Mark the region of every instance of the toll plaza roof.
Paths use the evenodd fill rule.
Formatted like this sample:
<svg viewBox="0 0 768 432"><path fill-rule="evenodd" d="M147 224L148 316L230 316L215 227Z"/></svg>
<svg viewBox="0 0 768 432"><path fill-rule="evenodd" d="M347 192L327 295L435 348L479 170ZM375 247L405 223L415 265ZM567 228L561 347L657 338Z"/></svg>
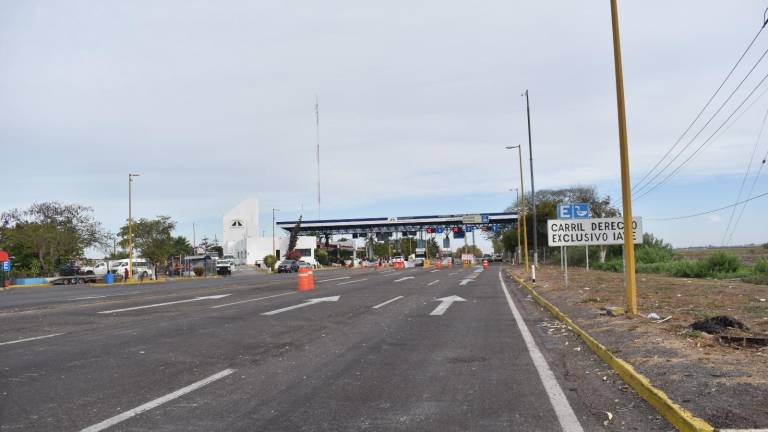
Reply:
<svg viewBox="0 0 768 432"><path fill-rule="evenodd" d="M479 227L486 226L500 228L516 223L517 219L517 212L498 213L418 216L361 218L353 219L302 220L299 233L341 234L387 233L405 231L420 231L429 228L435 228L436 232L449 231L456 227L462 229L466 226ZM297 221L280 221L275 224L282 229L290 230L296 225Z"/></svg>

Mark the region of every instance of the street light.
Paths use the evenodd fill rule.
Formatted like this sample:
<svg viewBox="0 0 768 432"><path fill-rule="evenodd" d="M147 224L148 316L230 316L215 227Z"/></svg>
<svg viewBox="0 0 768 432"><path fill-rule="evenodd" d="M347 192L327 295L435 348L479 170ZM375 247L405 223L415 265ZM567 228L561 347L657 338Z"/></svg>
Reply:
<svg viewBox="0 0 768 432"><path fill-rule="evenodd" d="M129 200L128 202L129 206L128 224L129 230L129 261L128 266L129 278L132 278L133 273L132 272L132 216L132 185L133 177L137 177L141 174L134 174L128 173L129 187L129 192L128 196Z"/></svg>
<svg viewBox="0 0 768 432"><path fill-rule="evenodd" d="M528 272L528 267L529 263L528 258L527 227L526 222L526 214L524 196L524 183L523 178L522 155L522 149L520 144L515 146L506 146L505 149L518 149L519 162L520 176L520 190L522 191L521 196L522 200L521 204L522 210L522 216L524 245L525 267L525 271ZM520 224L520 222L518 218L518 228Z"/></svg>
<svg viewBox="0 0 768 432"><path fill-rule="evenodd" d="M518 215L520 215L521 209L520 204L519 189L517 188L513 188L515 189L510 189L510 191L515 191L516 197L516 202L518 206ZM517 228L517 240L518 252L520 247L521 241L521 233L519 220L518 219ZM517 258L518 265L520 261L519 256L519 255L515 258Z"/></svg>
<svg viewBox="0 0 768 432"><path fill-rule="evenodd" d="M272 208L272 250L273 254L276 258L276 260L280 258L276 256L275 233L275 212L279 212L281 210L274 208Z"/></svg>

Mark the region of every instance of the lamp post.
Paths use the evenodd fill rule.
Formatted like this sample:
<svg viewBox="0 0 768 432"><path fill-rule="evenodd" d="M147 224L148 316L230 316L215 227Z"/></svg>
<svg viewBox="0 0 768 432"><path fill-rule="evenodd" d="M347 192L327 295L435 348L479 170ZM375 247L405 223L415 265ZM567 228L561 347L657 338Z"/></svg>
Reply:
<svg viewBox="0 0 768 432"><path fill-rule="evenodd" d="M515 189L510 189L510 191L515 191L516 201L516 203L518 207L518 216L520 215L521 209L520 204L519 189L517 188L513 188ZM517 242L518 250L519 252L521 241L521 233L519 220L518 219L517 228ZM518 265L520 261L519 256L518 254L517 259Z"/></svg>
<svg viewBox="0 0 768 432"><path fill-rule="evenodd" d="M275 233L275 212L276 212L280 211L278 210L280 209L272 208L272 248L273 256L275 256L276 260L280 258L276 256Z"/></svg>
<svg viewBox="0 0 768 432"><path fill-rule="evenodd" d="M525 271L528 272L529 271L528 267L529 265L528 254L527 231L526 218L526 214L524 196L524 182L523 177L522 156L522 152L521 145L514 146L506 146L505 149L518 149L519 162L520 176L520 181L521 199L523 231L524 250L525 264ZM518 227L519 225L519 218L518 220Z"/></svg>
<svg viewBox="0 0 768 432"><path fill-rule="evenodd" d="M537 215L535 194L534 177L532 150L531 125L530 116L530 109L528 91L527 89L525 92L528 133L529 155L530 166L531 186L532 193L531 200L533 216L532 225L534 252L534 266L538 266L538 256L537 233Z"/></svg>
<svg viewBox="0 0 768 432"><path fill-rule="evenodd" d="M134 174L128 173L128 183L129 188L128 201L128 222L129 234L129 262L128 264L129 278L132 278L132 254L133 250L132 235L132 185L133 177L137 177L141 175L137 174Z"/></svg>

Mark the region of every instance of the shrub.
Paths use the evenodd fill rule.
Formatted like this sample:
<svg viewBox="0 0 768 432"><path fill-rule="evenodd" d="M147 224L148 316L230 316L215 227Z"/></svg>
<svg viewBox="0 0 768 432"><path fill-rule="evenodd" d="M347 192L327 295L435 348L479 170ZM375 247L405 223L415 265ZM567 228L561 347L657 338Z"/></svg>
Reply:
<svg viewBox="0 0 768 432"><path fill-rule="evenodd" d="M706 266L700 261L682 260L678 260L667 263L662 267L666 268L662 272L667 273L675 277L698 278L703 278L711 275Z"/></svg>
<svg viewBox="0 0 768 432"><path fill-rule="evenodd" d="M608 260L604 263L596 262L593 264L591 263L592 268L598 270L610 271L615 272L623 272L623 261L619 258L615 258L617 259Z"/></svg>
<svg viewBox="0 0 768 432"><path fill-rule="evenodd" d="M275 263L276 265L277 260L275 256L271 254L267 254L263 259L264 264L272 271L274 271Z"/></svg>
<svg viewBox="0 0 768 432"><path fill-rule="evenodd" d="M753 272L759 274L768 274L768 259L764 257L760 257L756 262L753 268Z"/></svg>
<svg viewBox="0 0 768 432"><path fill-rule="evenodd" d="M300 252L294 249L295 250L290 251L285 254L285 259L290 260L299 260L302 256Z"/></svg>
<svg viewBox="0 0 768 432"><path fill-rule="evenodd" d="M711 275L734 273L740 269L741 265L740 259L737 256L720 251L718 251L707 257L703 262L703 265L706 271Z"/></svg>
<svg viewBox="0 0 768 432"><path fill-rule="evenodd" d="M636 263L644 263L648 264L672 261L673 257L673 253L671 249L663 248L641 246L635 249Z"/></svg>
<svg viewBox="0 0 768 432"><path fill-rule="evenodd" d="M329 265L329 259L327 251L323 249L319 248L315 249L315 257L317 261L320 265L326 266Z"/></svg>
<svg viewBox="0 0 768 432"><path fill-rule="evenodd" d="M199 277L203 276L205 271L203 267L198 266L193 268L193 273L194 271L195 276Z"/></svg>

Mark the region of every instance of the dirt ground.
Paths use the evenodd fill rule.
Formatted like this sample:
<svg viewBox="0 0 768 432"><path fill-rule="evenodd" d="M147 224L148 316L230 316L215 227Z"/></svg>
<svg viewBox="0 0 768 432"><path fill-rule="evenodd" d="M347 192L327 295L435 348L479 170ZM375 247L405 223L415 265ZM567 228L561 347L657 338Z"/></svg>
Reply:
<svg viewBox="0 0 768 432"><path fill-rule="evenodd" d="M754 245L751 246L717 247L701 247L678 249L674 250L675 255L688 259L702 259L712 254L717 251L720 251L737 256L741 260L742 264L750 266L754 264L760 257L768 258L768 248L765 248L760 245Z"/></svg>
<svg viewBox="0 0 768 432"><path fill-rule="evenodd" d="M749 326L751 330L732 334L768 337L768 286L747 284L739 281L676 278L651 274L637 274L639 317L608 317L601 308L611 306L624 306L623 274L577 268L569 269L569 286L565 289L563 273L558 266L542 266L537 272L536 290L615 354L630 363L679 404L718 428L768 428L768 347L749 347L724 345L715 337L689 330L689 325L699 319L719 315L729 315ZM659 323L646 317L651 311L668 320ZM521 267L516 266L512 269L518 276L530 280Z"/></svg>

